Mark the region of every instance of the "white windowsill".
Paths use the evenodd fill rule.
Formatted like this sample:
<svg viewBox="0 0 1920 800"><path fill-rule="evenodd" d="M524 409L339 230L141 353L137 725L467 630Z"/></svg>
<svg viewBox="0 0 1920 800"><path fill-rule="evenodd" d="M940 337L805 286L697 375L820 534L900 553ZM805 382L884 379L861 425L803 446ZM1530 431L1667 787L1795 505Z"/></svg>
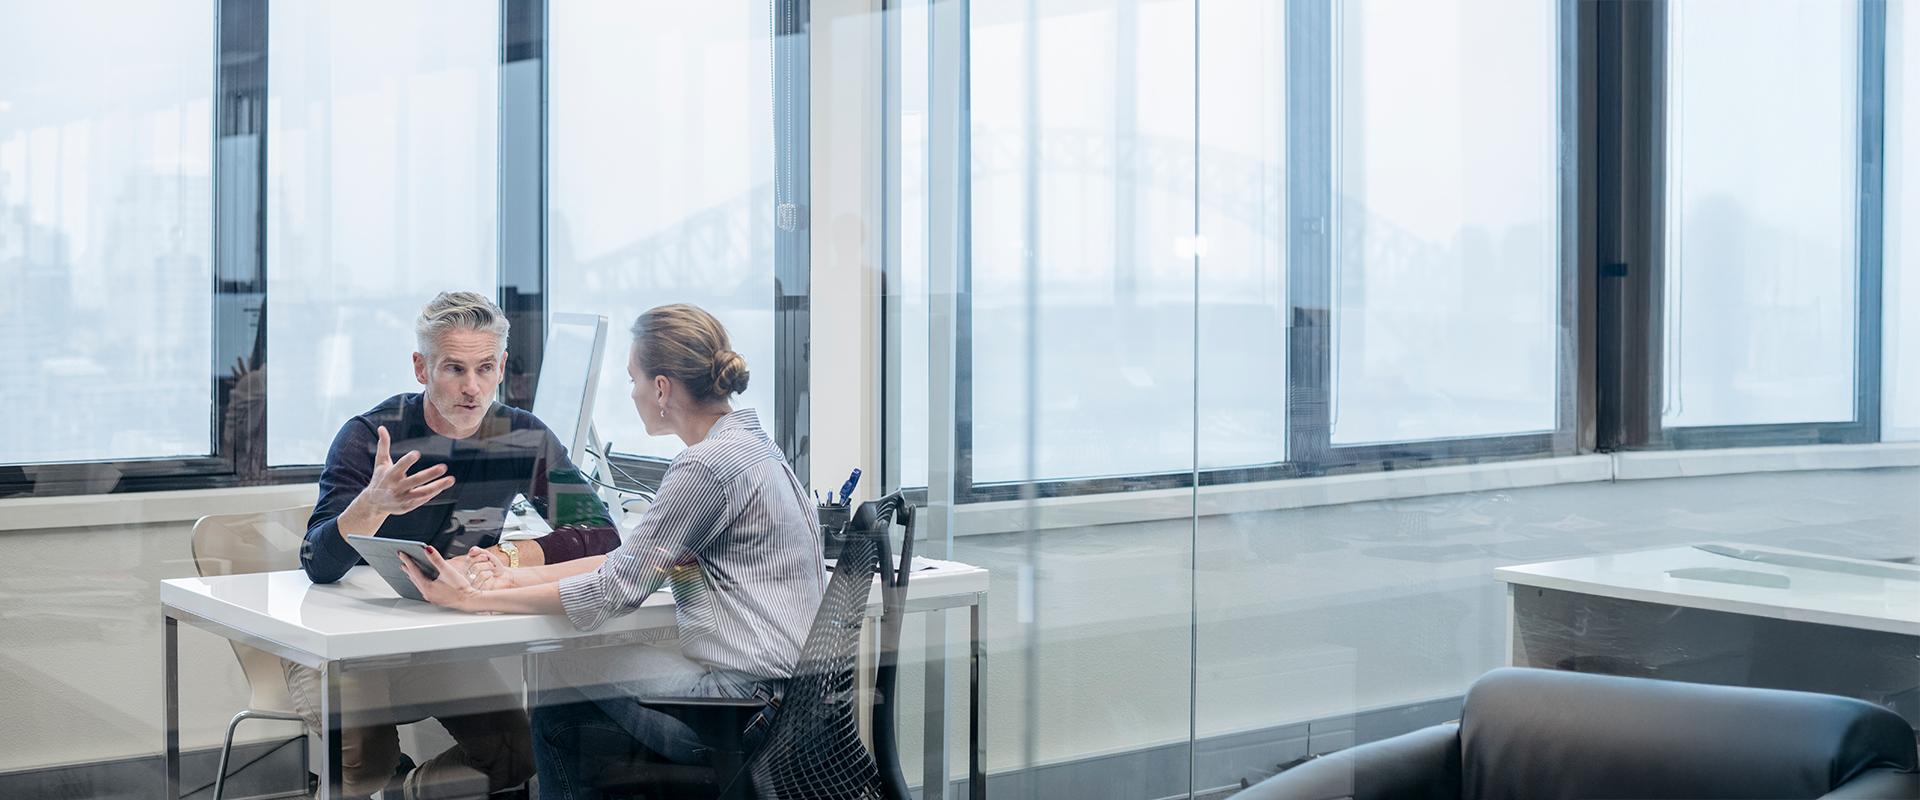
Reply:
<svg viewBox="0 0 1920 800"><path fill-rule="evenodd" d="M1186 518L1197 510L1201 516L1254 512L1555 484L1605 481L1612 478L1612 460L1606 455L1578 456L1210 486L1193 491L1177 488L1111 494L1039 499L1031 505L1018 500L961 505L955 512L955 535L970 535Z"/></svg>
<svg viewBox="0 0 1920 800"><path fill-rule="evenodd" d="M32 530L190 521L209 514L257 512L313 504L317 498L317 483L229 488L0 499L0 531Z"/></svg>
<svg viewBox="0 0 1920 800"><path fill-rule="evenodd" d="M1920 442L1600 454L1203 487L1197 494L1184 489L1159 489L1110 494L1040 499L1030 506L1018 500L962 505L955 513L955 535L968 535L1184 519L1195 512L1207 516L1585 482L1674 478L1777 471L1920 467ZM256 512L313 503L318 493L315 483L237 488L0 499L0 531L27 530L190 521L207 514Z"/></svg>
<svg viewBox="0 0 1920 800"><path fill-rule="evenodd" d="M1920 442L1853 444L1599 454L1203 487L1197 494L1185 489L1157 489L1126 493L1039 499L1031 505L1019 500L962 505L955 510L954 535L972 535L1187 518L1192 513L1207 516L1585 482L1671 478L1781 471L1859 469L1920 466Z"/></svg>
<svg viewBox="0 0 1920 800"><path fill-rule="evenodd" d="M1784 446L1703 450L1631 452L1614 454L1616 479L1628 480L1689 477L1760 472L1908 467L1920 465L1920 442L1892 442L1888 443Z"/></svg>

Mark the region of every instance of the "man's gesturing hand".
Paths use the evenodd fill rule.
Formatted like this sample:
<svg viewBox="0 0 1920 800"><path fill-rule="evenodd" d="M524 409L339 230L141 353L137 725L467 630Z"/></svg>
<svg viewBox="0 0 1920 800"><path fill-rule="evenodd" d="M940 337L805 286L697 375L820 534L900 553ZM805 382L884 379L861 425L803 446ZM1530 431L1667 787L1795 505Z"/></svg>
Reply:
<svg viewBox="0 0 1920 800"><path fill-rule="evenodd" d="M377 429L378 439L370 481L353 502L366 513L382 517L407 513L417 508L454 484L453 476L444 476L448 466L439 463L410 475L406 472L421 459L418 451L411 451L396 461L390 455L390 435L383 425Z"/></svg>

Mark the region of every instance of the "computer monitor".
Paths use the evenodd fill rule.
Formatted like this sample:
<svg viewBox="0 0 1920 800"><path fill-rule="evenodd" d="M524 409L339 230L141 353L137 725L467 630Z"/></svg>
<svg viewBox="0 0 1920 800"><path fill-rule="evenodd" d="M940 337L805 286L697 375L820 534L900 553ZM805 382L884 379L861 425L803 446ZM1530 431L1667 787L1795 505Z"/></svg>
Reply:
<svg viewBox="0 0 1920 800"><path fill-rule="evenodd" d="M532 412L555 433L577 466L588 461L588 446L593 440L592 417L607 329L607 320L604 316L578 313L553 313L550 317Z"/></svg>

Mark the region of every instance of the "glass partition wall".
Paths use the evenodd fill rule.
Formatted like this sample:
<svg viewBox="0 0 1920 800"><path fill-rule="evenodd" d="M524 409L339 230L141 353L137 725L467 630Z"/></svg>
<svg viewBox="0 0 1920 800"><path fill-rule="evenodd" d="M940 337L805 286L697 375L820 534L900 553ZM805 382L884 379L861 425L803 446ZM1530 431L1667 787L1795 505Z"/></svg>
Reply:
<svg viewBox="0 0 1920 800"><path fill-rule="evenodd" d="M1754 590L1789 608L1833 593L1885 600L1899 589L1855 578L1920 571L1920 271L1905 240L1920 179L1920 14L1908 0L741 0L679 4L576 0L439 0L401 4L177 0L126 8L0 1L0 401L0 531L18 568L0 572L0 684L20 699L0 739L0 797L152 796L164 742L180 745L189 797L210 793L226 723L254 694L227 641L187 627L173 674L161 671L160 583L229 568L195 539L202 515L257 515L285 582L220 596L298 622L345 596L294 574L321 464L348 417L419 384L410 368L415 313L439 289L491 295L514 323L497 400L533 409L551 314L603 314L610 324L592 407L601 488L632 532L684 444L637 414L627 370L628 325L649 307L687 301L713 311L752 370L741 397L809 490L824 495L860 466L859 500L900 489L916 508L914 593L897 649L860 663L898 667L892 694L829 687L893 718L906 783L930 798L1221 798L1322 756L1458 718L1473 682L1506 664L1828 692L1887 706L1920 728L1912 652L1856 632L1781 635L1776 621L1513 588L1528 564L1645 564L1675 594L1721 591L1784 551L1810 571ZM304 725L283 719L240 728L225 796L295 795L305 783ZM521 710L523 652L564 647L563 637L502 645L500 712ZM452 744L437 725L406 725L399 748L422 762ZM797 630L815 607L781 593L782 619ZM159 697L182 697L172 732Z"/></svg>
<svg viewBox="0 0 1920 800"><path fill-rule="evenodd" d="M1170 796L1186 792L1192 715L1192 494L1196 436L1221 435L1194 429L1198 280L1194 177L1197 171L1195 3L1124 0L1059 4L996 0L970 3L906 3L885 18L889 39L887 196L899 198L886 227L889 329L887 363L900 413L888 433L899 466L889 481L927 489L928 552L990 569L987 693L982 726L989 796ZM1144 475L1160 487L1120 503L1071 507L1050 503L1087 485L1118 485ZM950 792L966 792L963 750L955 747ZM1242 418L1249 433L1277 449L1283 436ZM1251 266L1243 284L1271 292L1279 288ZM1122 756L1103 771L1087 769L1100 754ZM960 740L968 719L944 721ZM1269 374L1250 380L1278 387Z"/></svg>
<svg viewBox="0 0 1920 800"><path fill-rule="evenodd" d="M1222 797L1318 756L1459 718L1465 690L1492 668L1516 665L1852 694L1911 716L1912 676L1874 658L1844 678L1799 658L1762 623L1681 610L1660 618L1590 599L1558 610L1518 603L1501 568L1648 553L1679 559L1717 543L1897 564L1920 557L1914 456L1904 384L1901 241L1908 11L1903 3L1595 4L1527 1L926 2L891 3L884 15L884 301L888 484L926 488L931 551L993 570L984 731L991 797ZM1878 201L1881 108L1886 109L1886 209ZM964 750L954 745L948 791L962 790ZM1753 129L1750 112L1761 105L1779 122Z"/></svg>

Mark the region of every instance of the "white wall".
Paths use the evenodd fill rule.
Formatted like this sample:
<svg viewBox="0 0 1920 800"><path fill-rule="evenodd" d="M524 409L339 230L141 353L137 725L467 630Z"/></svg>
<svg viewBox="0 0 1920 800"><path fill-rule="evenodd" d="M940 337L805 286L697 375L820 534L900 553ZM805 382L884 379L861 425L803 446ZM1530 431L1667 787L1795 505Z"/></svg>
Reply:
<svg viewBox="0 0 1920 800"><path fill-rule="evenodd" d="M0 531L0 550L8 563L0 571L0 694L9 699L0 706L0 772L159 753L163 750L159 580L196 575L189 553L191 522L174 522ZM189 749L219 745L227 720L247 702L246 682L230 649L219 637L182 625L180 638L182 746ZM292 723L258 722L242 727L242 740L282 739L299 733ZM0 518L14 510L0 502Z"/></svg>

